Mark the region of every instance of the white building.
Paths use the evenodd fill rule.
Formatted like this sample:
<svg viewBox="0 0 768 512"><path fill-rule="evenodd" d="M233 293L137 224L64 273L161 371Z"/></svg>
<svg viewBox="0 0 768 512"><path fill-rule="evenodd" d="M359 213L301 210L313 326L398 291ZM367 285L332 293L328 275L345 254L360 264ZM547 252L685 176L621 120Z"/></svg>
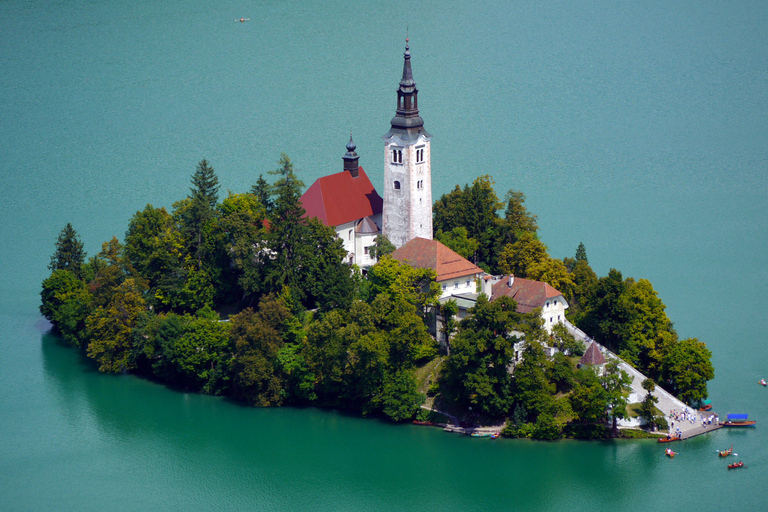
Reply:
<svg viewBox="0 0 768 512"><path fill-rule="evenodd" d="M565 322L565 310L569 307L561 292L560 292L547 283L516 277L512 275L504 276L485 276L482 281L482 290L492 301L502 296L509 296L517 302L517 312L528 313L537 308L541 308L541 316L544 321L544 326L547 332L551 334L554 324Z"/></svg>
<svg viewBox="0 0 768 512"><path fill-rule="evenodd" d="M347 262L365 268L372 266L376 261L370 254L370 247L374 245L376 236L381 233L382 201L363 169L359 164L359 157L355 151L356 147L351 136L344 159L344 168L342 172L322 177L315 181L300 198L308 217L316 217L325 225L334 227L337 235L343 242L347 253Z"/></svg>
<svg viewBox="0 0 768 512"><path fill-rule="evenodd" d="M418 91L412 75L408 39L406 39L403 73L397 93L397 104L396 115L391 121L391 128L383 138L385 145L383 232L397 249L416 237L431 239L433 234L432 215L431 166L430 134L424 129L423 119L419 116L418 103Z"/></svg>

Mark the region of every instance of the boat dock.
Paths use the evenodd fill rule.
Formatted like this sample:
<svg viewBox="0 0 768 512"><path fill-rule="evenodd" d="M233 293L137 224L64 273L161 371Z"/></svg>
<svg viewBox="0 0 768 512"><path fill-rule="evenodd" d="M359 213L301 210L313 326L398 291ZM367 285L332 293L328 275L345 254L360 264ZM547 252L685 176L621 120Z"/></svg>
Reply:
<svg viewBox="0 0 768 512"><path fill-rule="evenodd" d="M681 435L681 440L685 440L696 436L714 431L723 428L723 426L719 424L712 424L705 427L700 425L684 430Z"/></svg>

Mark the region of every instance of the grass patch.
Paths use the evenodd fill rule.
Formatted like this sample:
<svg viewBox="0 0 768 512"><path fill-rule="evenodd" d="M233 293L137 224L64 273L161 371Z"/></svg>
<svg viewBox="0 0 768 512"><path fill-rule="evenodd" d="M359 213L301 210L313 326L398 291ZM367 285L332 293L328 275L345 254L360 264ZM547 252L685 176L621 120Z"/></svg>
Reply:
<svg viewBox="0 0 768 512"><path fill-rule="evenodd" d="M422 393L426 395L429 389L429 386L437 380L445 357L444 355L439 355L434 359L415 369L415 375L418 392Z"/></svg>

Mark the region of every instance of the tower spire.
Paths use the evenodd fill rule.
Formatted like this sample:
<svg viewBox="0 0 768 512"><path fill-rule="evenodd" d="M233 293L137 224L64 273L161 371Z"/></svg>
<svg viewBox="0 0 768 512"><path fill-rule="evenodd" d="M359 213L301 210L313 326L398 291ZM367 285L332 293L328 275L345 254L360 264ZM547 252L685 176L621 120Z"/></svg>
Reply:
<svg viewBox="0 0 768 512"><path fill-rule="evenodd" d="M349 142L346 146L347 152L343 157L344 163L344 170L349 172L353 178L357 178L359 174L359 157L355 150L356 146L352 139L352 134L350 134L350 138Z"/></svg>
<svg viewBox="0 0 768 512"><path fill-rule="evenodd" d="M408 139L414 139L423 133L428 136L423 127L424 123L422 118L419 116L418 103L418 91L413 76L411 61L411 56L408 37L406 37L402 78L401 78L397 92L397 104L396 115L391 121L391 129L387 136L396 133Z"/></svg>

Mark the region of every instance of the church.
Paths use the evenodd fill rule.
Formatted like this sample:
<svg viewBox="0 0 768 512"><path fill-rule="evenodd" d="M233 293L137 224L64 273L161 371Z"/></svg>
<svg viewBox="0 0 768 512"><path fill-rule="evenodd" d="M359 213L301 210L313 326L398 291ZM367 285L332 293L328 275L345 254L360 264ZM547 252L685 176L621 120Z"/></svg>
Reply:
<svg viewBox="0 0 768 512"><path fill-rule="evenodd" d="M316 217L326 225L334 228L347 252L347 262L365 269L377 262L369 253L377 235L384 234L398 249L414 238L432 239L432 195L430 153L431 136L426 130L418 109L418 90L413 77L409 44L406 38L402 78L397 91L397 108L389 130L383 137L385 148L383 199L378 193L361 166L352 137L347 145L341 172L320 178L309 187L301 199L308 217Z"/></svg>

